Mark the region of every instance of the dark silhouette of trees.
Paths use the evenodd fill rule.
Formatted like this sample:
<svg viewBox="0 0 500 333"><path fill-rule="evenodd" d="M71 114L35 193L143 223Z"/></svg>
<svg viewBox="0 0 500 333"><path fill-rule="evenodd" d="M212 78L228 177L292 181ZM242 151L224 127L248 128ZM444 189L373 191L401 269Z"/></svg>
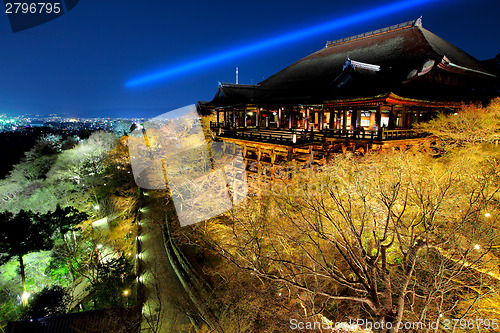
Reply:
<svg viewBox="0 0 500 333"><path fill-rule="evenodd" d="M25 266L23 260L23 256L29 253L44 250L50 250L53 245L53 241L51 237L53 230L50 224L46 223L35 214L27 211L22 210L14 215L9 212L4 212L0 213L0 265L5 263L13 257L17 257L20 265L20 272L22 280L23 296L23 302L27 305Z"/></svg>
<svg viewBox="0 0 500 333"><path fill-rule="evenodd" d="M126 299L131 297L131 288L134 282L135 276L133 272L133 266L129 259L122 253L118 258L100 258L96 255L91 265L93 269L88 271L89 275L87 277L90 283L88 289L94 302L94 308L103 307L110 307L120 305L124 305Z"/></svg>
<svg viewBox="0 0 500 333"><path fill-rule="evenodd" d="M73 230L75 226L88 218L88 214L84 212L81 212L75 208L70 206L63 208L57 203L56 209L52 212L50 212L44 215L44 219L48 220L52 226L58 233L57 237L63 238L66 233Z"/></svg>
<svg viewBox="0 0 500 333"><path fill-rule="evenodd" d="M68 306L70 302L70 296L68 291L64 287L57 285L47 287L42 290L33 296L32 300L25 314L25 318L40 318L49 316L58 315L66 313Z"/></svg>

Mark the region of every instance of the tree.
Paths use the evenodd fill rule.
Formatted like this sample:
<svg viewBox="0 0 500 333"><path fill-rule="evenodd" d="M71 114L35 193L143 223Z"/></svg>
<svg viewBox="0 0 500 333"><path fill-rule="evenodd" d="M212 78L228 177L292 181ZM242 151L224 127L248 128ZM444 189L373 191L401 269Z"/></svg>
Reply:
<svg viewBox="0 0 500 333"><path fill-rule="evenodd" d="M40 318L50 316L58 315L66 313L68 306L70 303L70 296L68 291L64 288L58 285L55 285L45 288L33 296L32 300L25 314L25 317L30 318Z"/></svg>
<svg viewBox="0 0 500 333"><path fill-rule="evenodd" d="M96 256L94 259L94 266L92 270L88 272L90 285L88 289L94 301L94 308L101 307L108 307L124 305L124 298L129 298L131 294L131 288L134 282L135 277L133 273L133 266L129 259L123 253L117 258L111 258L101 259Z"/></svg>
<svg viewBox="0 0 500 333"><path fill-rule="evenodd" d="M435 119L427 123L421 123L415 129L421 132L428 133L439 140L439 148L442 150L451 151L457 147L461 147L487 143L494 143L500 141L500 96L491 101L489 105L485 107L471 105L465 106L455 114L441 114Z"/></svg>
<svg viewBox="0 0 500 333"><path fill-rule="evenodd" d="M464 318L475 313L486 315L499 300L491 291L497 283L498 255L494 249L498 244L498 233L495 226L499 212L500 174L497 157L487 158L483 151L483 159L477 161L473 157L436 160L422 154L371 155L361 159L348 156L335 157L331 164L317 172L294 176L294 181L267 187L270 192L250 200L247 205L232 212L229 220L213 219L203 229L211 247L239 268L274 284L283 284L301 298L301 305L309 315L325 315L338 321L349 316L371 318L393 324L392 332L398 332L397 323L407 320L438 321L441 315ZM332 311L327 308L348 309L348 312Z"/></svg>
<svg viewBox="0 0 500 333"><path fill-rule="evenodd" d="M63 246L68 267L72 280L75 281L74 268L71 259L72 255L71 254L75 252L78 246L76 243L75 237L66 237L66 234L70 231L74 231L75 226L88 218L88 214L84 212L81 212L75 208L70 206L63 208L57 203L56 209L52 212L43 215L42 219L50 223L52 227L62 241Z"/></svg>
<svg viewBox="0 0 500 333"><path fill-rule="evenodd" d="M84 212L81 212L75 208L70 206L63 208L57 203L56 209L52 212L43 215L43 218L51 222L52 227L59 232L58 236L63 238L66 233L73 230L75 226L88 218L88 214Z"/></svg>
<svg viewBox="0 0 500 333"><path fill-rule="evenodd" d="M27 211L22 210L15 215L9 212L4 212L0 213L0 245L0 265L5 263L13 257L17 257L20 265L20 272L22 280L23 296L23 304L27 304L27 295L26 285L25 268L23 260L23 256L29 253L38 251L51 249L53 244L51 237L53 230L50 225L40 220L37 215Z"/></svg>

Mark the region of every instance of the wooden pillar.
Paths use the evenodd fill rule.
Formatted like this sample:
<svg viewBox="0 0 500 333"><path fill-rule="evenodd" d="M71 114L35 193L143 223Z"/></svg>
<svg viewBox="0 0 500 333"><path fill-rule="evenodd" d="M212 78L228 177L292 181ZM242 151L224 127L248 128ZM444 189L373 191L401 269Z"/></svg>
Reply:
<svg viewBox="0 0 500 333"><path fill-rule="evenodd" d="M232 126L233 128L237 128L236 119L236 110L237 109L233 108L232 117Z"/></svg>
<svg viewBox="0 0 500 333"><path fill-rule="evenodd" d="M247 108L245 105L244 112L244 127L246 130L247 126L247 119L248 121L247 112Z"/></svg>
<svg viewBox="0 0 500 333"><path fill-rule="evenodd" d="M330 129L334 129L335 128L336 118L336 111L332 108L330 108L330 118L329 125Z"/></svg>
<svg viewBox="0 0 500 333"><path fill-rule="evenodd" d="M220 109L216 109L217 126L218 127L220 127L220 121L219 117L220 119L219 113L220 115L219 110Z"/></svg>
<svg viewBox="0 0 500 333"><path fill-rule="evenodd" d="M357 125L357 110L353 109L352 111L351 109L351 130L352 130L356 129Z"/></svg>
<svg viewBox="0 0 500 333"><path fill-rule="evenodd" d="M378 105L375 114L375 126L378 131L381 127L381 123L382 109L382 105Z"/></svg>
<svg viewBox="0 0 500 333"><path fill-rule="evenodd" d="M278 108L278 114L277 127L279 130L280 126L281 119L282 113L282 108Z"/></svg>
<svg viewBox="0 0 500 333"><path fill-rule="evenodd" d="M256 125L257 129L260 129L260 108L257 108L256 115Z"/></svg>
<svg viewBox="0 0 500 333"><path fill-rule="evenodd" d="M227 109L224 109L224 127L226 127L227 123Z"/></svg>
<svg viewBox="0 0 500 333"><path fill-rule="evenodd" d="M269 109L266 113L266 124L265 126L267 130L269 127L270 113Z"/></svg>
<svg viewBox="0 0 500 333"><path fill-rule="evenodd" d="M347 111L344 107L342 110L343 114L342 115L342 130L345 131L347 130Z"/></svg>
<svg viewBox="0 0 500 333"><path fill-rule="evenodd" d="M389 120L388 129L393 130L391 129L395 129L395 109L393 104L391 104L390 109L389 116Z"/></svg>
<svg viewBox="0 0 500 333"><path fill-rule="evenodd" d="M402 124L401 124L404 129L408 129L409 128L408 113L406 109L406 107L403 107L402 115L401 120L402 120Z"/></svg>
<svg viewBox="0 0 500 333"><path fill-rule="evenodd" d="M376 112L371 112L370 110L370 116L369 129L372 130L377 128L376 121Z"/></svg>
<svg viewBox="0 0 500 333"><path fill-rule="evenodd" d="M309 127L309 108L306 108L305 113L305 118L304 127L307 131Z"/></svg>
<svg viewBox="0 0 500 333"><path fill-rule="evenodd" d="M323 131L324 125L324 109L322 105L320 112L319 113L319 130L322 131Z"/></svg>
<svg viewBox="0 0 500 333"><path fill-rule="evenodd" d="M382 109L382 105L380 103L377 107L375 114L375 127L377 131L377 139L381 141L382 139L383 134L382 133L384 129L381 126Z"/></svg>
<svg viewBox="0 0 500 333"><path fill-rule="evenodd" d="M292 115L293 109L289 109L288 112L288 125L289 129L292 129Z"/></svg>

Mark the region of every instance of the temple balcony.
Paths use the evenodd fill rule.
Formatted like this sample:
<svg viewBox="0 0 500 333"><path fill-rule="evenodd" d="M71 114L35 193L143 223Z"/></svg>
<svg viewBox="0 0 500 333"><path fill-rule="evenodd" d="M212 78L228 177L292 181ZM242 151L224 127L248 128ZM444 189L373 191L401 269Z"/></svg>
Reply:
<svg viewBox="0 0 500 333"><path fill-rule="evenodd" d="M410 129L392 129L380 128L379 130L349 129L336 129L312 130L306 131L302 129L271 129L251 127L243 128L231 128L228 124L211 122L210 127L215 132L216 136L222 139L227 138L235 139L245 141L249 141L280 145L292 146L296 146L312 144L320 144L333 140L380 142L394 140L403 140L419 138L423 137L423 134Z"/></svg>

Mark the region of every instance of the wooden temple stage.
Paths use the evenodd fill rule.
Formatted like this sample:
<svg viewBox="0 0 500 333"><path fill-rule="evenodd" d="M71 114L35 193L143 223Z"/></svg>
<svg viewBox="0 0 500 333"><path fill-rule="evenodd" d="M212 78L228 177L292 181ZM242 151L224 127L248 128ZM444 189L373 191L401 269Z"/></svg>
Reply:
<svg viewBox="0 0 500 333"><path fill-rule="evenodd" d="M256 174L268 179L282 178L282 170L292 166L298 168L307 168L314 165L323 166L336 154L350 152L361 154L371 151L387 152L394 151L431 151L431 139L425 136L420 135L411 130L389 130L381 129L380 133L376 131L361 131L349 130L344 132L340 131L313 131L306 133L295 133L286 130L268 129L226 130L216 127L216 123L212 123L212 130L216 131L218 139L225 143L231 143L239 146L245 159L245 170L249 171L249 175ZM223 150L231 150L234 145L228 145Z"/></svg>
<svg viewBox="0 0 500 333"><path fill-rule="evenodd" d="M197 103L200 113L213 114L217 118L210 126L219 141L239 144L247 161L246 169L251 171L269 167L274 169L289 162L299 162L307 166L325 164L335 153L381 151L430 151L432 140L413 130L419 123L431 121L438 113L451 114L459 113L463 104L476 103L485 104L500 93L500 74L490 65L497 62L480 61L423 27L421 18L411 21L326 43L325 47L296 62L257 84L220 83L212 101Z"/></svg>

